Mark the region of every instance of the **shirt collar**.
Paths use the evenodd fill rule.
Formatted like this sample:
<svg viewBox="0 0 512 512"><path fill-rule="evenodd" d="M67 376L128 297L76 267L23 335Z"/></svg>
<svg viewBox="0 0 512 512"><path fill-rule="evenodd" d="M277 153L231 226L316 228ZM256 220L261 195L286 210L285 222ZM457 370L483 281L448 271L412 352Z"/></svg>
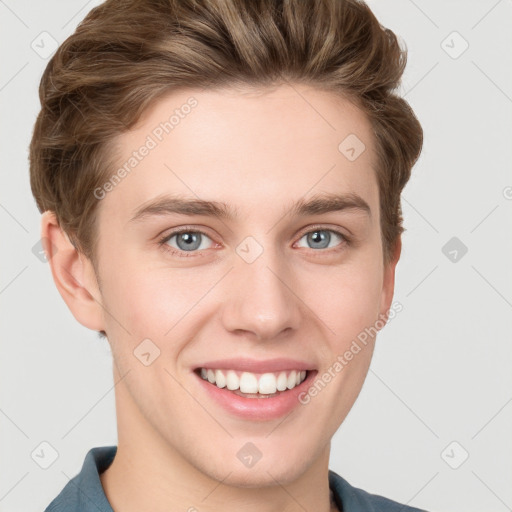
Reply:
<svg viewBox="0 0 512 512"><path fill-rule="evenodd" d="M104 446L91 448L87 453L80 472L67 483L60 493L49 505L44 512L66 512L70 510L78 512L114 512L105 495L100 479L99 474L108 468L112 462L117 451L117 446Z"/></svg>

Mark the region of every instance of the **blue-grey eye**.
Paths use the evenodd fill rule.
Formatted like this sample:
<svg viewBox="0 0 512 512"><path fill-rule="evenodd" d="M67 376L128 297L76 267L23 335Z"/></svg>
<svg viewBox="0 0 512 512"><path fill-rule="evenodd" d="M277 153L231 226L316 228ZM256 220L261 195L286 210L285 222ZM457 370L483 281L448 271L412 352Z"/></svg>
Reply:
<svg viewBox="0 0 512 512"><path fill-rule="evenodd" d="M334 240L335 241L336 237L342 241L343 241L343 236L335 231L326 229L318 229L308 233L304 235L301 239L306 238L309 248L321 249L325 249L331 247L330 242ZM332 235L332 234L334 234L334 239Z"/></svg>
<svg viewBox="0 0 512 512"><path fill-rule="evenodd" d="M177 233L171 234L166 242L172 247L176 248L180 250L189 252L207 248L208 247L201 247L204 241L203 238L208 239L210 238L203 233L196 231L184 231ZM170 244L171 240L175 238L176 240L176 247Z"/></svg>

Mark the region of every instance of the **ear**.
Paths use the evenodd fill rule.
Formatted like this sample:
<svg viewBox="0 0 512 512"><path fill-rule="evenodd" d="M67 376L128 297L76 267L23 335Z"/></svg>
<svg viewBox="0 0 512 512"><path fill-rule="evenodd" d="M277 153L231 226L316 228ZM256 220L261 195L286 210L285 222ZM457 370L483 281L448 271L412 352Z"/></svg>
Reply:
<svg viewBox="0 0 512 512"><path fill-rule="evenodd" d="M80 253L71 242L66 234L60 227L53 211L48 210L42 214L41 225L41 236L42 244L46 254L46 258L49 263L54 281L59 292L76 320L84 326L97 331L105 331L105 325L100 292L93 266L90 260Z"/></svg>
<svg viewBox="0 0 512 512"><path fill-rule="evenodd" d="M400 235L396 239L391 260L384 266L383 285L380 309L380 314L379 318L387 321L388 312L391 306L394 293L395 281L395 270L401 254L402 243Z"/></svg>

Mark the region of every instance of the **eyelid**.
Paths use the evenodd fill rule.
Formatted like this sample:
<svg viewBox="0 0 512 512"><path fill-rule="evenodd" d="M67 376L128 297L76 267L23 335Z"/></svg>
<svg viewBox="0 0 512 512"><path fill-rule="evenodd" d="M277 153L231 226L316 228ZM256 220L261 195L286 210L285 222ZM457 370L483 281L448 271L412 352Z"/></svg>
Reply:
<svg viewBox="0 0 512 512"><path fill-rule="evenodd" d="M332 227L328 225L324 224L319 224L315 225L310 225L306 227L299 231L298 237L301 238L306 234L315 231L330 231L336 233L346 240L350 240L350 235L344 233L340 226Z"/></svg>

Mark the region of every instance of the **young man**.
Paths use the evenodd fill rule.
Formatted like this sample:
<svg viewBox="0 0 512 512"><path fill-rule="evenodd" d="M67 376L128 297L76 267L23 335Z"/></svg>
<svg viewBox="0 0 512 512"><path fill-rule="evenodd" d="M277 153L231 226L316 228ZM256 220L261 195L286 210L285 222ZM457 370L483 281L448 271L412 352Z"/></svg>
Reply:
<svg viewBox="0 0 512 512"><path fill-rule="evenodd" d="M112 349L118 429L118 446L91 448L80 471L45 510L49 511L259 511L408 511L417 510L356 488L329 469L330 441L358 397L370 364L377 331L384 325L392 307L395 270L401 248L400 194L421 151L422 129L407 103L393 94L405 66L405 56L392 32L381 27L365 3L353 1L151 0L108 1L92 10L73 35L63 43L45 70L40 89L42 105L30 147L32 189L42 216L42 234L56 287L78 322L106 337Z"/></svg>

